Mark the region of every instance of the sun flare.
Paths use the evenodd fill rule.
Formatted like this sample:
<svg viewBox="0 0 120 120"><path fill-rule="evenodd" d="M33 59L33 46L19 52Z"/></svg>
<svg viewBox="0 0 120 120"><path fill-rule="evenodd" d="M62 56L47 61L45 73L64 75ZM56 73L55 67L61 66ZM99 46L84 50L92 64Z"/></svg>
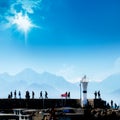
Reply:
<svg viewBox="0 0 120 120"><path fill-rule="evenodd" d="M31 28L34 26L27 15L22 15L22 13L18 13L15 17L13 21L13 25L14 23L17 27L19 31L20 30L24 32L26 34L30 29Z"/></svg>

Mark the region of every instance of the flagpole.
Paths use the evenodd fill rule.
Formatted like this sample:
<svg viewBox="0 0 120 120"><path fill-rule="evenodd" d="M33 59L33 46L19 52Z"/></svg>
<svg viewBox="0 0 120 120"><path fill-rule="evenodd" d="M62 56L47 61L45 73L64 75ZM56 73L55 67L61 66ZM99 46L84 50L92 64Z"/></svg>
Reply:
<svg viewBox="0 0 120 120"><path fill-rule="evenodd" d="M81 97L81 80L80 83L80 107L81 105L81 100L82 102Z"/></svg>

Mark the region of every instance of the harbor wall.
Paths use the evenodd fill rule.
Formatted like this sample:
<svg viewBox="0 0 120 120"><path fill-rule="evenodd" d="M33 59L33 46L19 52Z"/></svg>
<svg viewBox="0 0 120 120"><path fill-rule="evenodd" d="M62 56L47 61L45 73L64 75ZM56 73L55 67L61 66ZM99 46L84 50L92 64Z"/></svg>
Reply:
<svg viewBox="0 0 120 120"><path fill-rule="evenodd" d="M67 106L68 107L80 107L80 100L78 99L0 99L0 108L1 110L6 109L21 108L36 109L42 109L56 107L63 107Z"/></svg>

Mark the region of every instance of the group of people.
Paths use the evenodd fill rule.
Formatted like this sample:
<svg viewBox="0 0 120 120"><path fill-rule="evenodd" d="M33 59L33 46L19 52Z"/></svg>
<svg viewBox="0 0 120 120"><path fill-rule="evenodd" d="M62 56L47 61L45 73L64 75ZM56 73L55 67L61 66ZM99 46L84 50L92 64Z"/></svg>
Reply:
<svg viewBox="0 0 120 120"><path fill-rule="evenodd" d="M95 96L95 98L96 100L98 95L98 99L101 99L101 95L99 90L98 93L96 90L94 94Z"/></svg>
<svg viewBox="0 0 120 120"><path fill-rule="evenodd" d="M15 98L16 100L17 96L17 91L15 90L13 94L12 90L9 95L8 93L8 98L10 99ZM21 100L21 92L19 90L18 95Z"/></svg>
<svg viewBox="0 0 120 120"><path fill-rule="evenodd" d="M61 94L61 97L70 98L70 92L66 92L63 94Z"/></svg>
<svg viewBox="0 0 120 120"><path fill-rule="evenodd" d="M9 95L8 93L8 99L17 99L17 98L21 99L21 91L20 91L17 93L16 89L13 93L12 90ZM35 93L33 90L31 95L33 96L30 96L30 92L28 91L26 91L25 96L26 99L30 99L30 98L34 99L35 97ZM41 99L45 98L46 100L48 98L48 94L46 90L44 93L44 97L43 98L43 93L44 92L40 91L40 95L39 98ZM66 92L63 94L61 94L61 98L62 97L70 98L70 92Z"/></svg>
<svg viewBox="0 0 120 120"><path fill-rule="evenodd" d="M114 103L112 99L110 103L111 104L111 108L119 109L118 108L119 106L115 103Z"/></svg>
<svg viewBox="0 0 120 120"><path fill-rule="evenodd" d="M26 97L26 99L30 99L30 95L29 91L26 91L25 99ZM35 94L33 90L32 92L32 99L36 98L35 97ZM45 99L49 98L48 97L48 94L46 90L45 92ZM43 95L41 94L43 94L41 90L40 93L40 98L43 98Z"/></svg>
<svg viewBox="0 0 120 120"><path fill-rule="evenodd" d="M17 99L17 98L21 99L21 91L18 92L18 94L17 93L16 89L13 93L12 90L9 95L8 93L8 99ZM35 93L36 92L32 91L32 97L30 97L30 92L28 91L26 91L25 96L26 99L30 99L30 98L34 99L35 97ZM43 93L44 92L40 91L40 97L39 98L43 99ZM47 99L48 98L48 94L46 90L45 92L45 99ZM16 96L18 95L18 97Z"/></svg>
<svg viewBox="0 0 120 120"><path fill-rule="evenodd" d="M48 94L46 90L45 92L45 99L49 98L48 97ZM43 94L41 90L40 94L40 98L43 98Z"/></svg>

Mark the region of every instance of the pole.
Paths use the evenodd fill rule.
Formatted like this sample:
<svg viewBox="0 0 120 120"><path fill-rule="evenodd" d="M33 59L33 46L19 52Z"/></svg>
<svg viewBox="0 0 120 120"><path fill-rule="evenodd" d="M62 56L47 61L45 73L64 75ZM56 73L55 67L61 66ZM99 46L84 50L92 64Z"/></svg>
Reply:
<svg viewBox="0 0 120 120"><path fill-rule="evenodd" d="M80 83L80 105L82 108L81 100L82 102L81 95L81 80Z"/></svg>

